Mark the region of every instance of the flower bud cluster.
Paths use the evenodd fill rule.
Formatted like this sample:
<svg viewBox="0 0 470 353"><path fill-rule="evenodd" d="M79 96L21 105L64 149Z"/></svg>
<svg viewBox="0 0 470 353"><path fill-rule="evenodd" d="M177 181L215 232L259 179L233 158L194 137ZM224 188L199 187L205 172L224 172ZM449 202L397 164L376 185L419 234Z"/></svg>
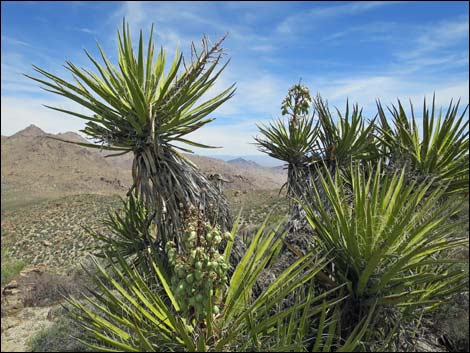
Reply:
<svg viewBox="0 0 470 353"><path fill-rule="evenodd" d="M222 234L218 226L213 226L193 216L192 219L187 220L186 226L181 238L182 244L178 250L175 243L171 241L166 244L166 250L170 264L173 269L173 275L171 279L171 284L182 310L189 317L194 317L198 320L203 320L207 315L209 295L212 299L213 306L212 310L213 314L218 314L220 310L214 297L216 290L221 289L227 281L227 271L229 266L218 252L218 245L223 240L231 240L233 236L228 232Z"/></svg>

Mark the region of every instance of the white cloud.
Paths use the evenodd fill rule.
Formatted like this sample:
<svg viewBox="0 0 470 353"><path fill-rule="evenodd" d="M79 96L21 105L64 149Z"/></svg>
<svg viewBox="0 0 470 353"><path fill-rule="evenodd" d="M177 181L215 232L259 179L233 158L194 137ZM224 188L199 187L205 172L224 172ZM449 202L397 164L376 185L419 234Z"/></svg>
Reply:
<svg viewBox="0 0 470 353"><path fill-rule="evenodd" d="M249 27L229 21L223 21L217 15L221 5L208 2L145 2L133 1L125 2L110 16L109 23L120 23L124 16L132 29L136 30L140 28L149 29L153 22L158 43L167 48L174 48L176 43L187 53L191 42L199 43L203 35L215 40L228 33L228 40L233 49L251 50L261 52L271 52L276 48L271 37L260 35L254 27Z"/></svg>
<svg viewBox="0 0 470 353"><path fill-rule="evenodd" d="M209 155L251 155L259 153L255 145L253 145L254 141L253 137L256 133L256 128L251 127L247 128L244 124L232 124L230 125L219 126L213 125L207 125L196 131L188 135L188 139L197 142L213 146L222 147L224 148L212 149L193 148L189 146L195 153Z"/></svg>
<svg viewBox="0 0 470 353"><path fill-rule="evenodd" d="M77 30L85 33L92 34L97 34L97 31L87 28L77 28Z"/></svg>
<svg viewBox="0 0 470 353"><path fill-rule="evenodd" d="M37 98L23 98L17 97L1 96L1 134L9 136L25 128L31 124L33 124L50 133L56 133L70 131L77 132L85 127L85 121L44 107L43 105L48 105L57 107L62 109L71 110L83 114L87 114L87 110L84 108L68 101Z"/></svg>
<svg viewBox="0 0 470 353"><path fill-rule="evenodd" d="M30 44L24 41L18 40L14 38L8 37L10 36L1 35L1 38L2 42L5 42L10 44L24 46L28 47L32 47Z"/></svg>
<svg viewBox="0 0 470 353"><path fill-rule="evenodd" d="M375 39L381 38L385 38L384 34L388 34L392 31L396 30L397 24L393 22L373 21L375 22L368 22L367 24L355 26L348 27L344 30L335 32L320 39L320 42L330 42L335 41L340 43L342 42L337 40L347 37L348 41L352 35L352 40L358 41L359 40L370 40L371 36ZM359 38L357 37L362 36Z"/></svg>
<svg viewBox="0 0 470 353"><path fill-rule="evenodd" d="M412 59L423 56L439 49L449 47L461 41L468 41L469 33L469 22L468 17L458 19L442 21L436 24L433 24L423 28L421 28L420 33L415 39L413 45L415 50L408 50L400 53L400 56L405 59Z"/></svg>
<svg viewBox="0 0 470 353"><path fill-rule="evenodd" d="M225 89L236 81L236 91L235 96L221 106L213 115L232 116L237 116L237 119L242 121L248 119L252 116L258 116L261 114L268 118L277 114L280 110L280 104L288 89L292 82L283 79L275 75L250 71L240 72L243 70L237 69L230 70L228 67L226 72L224 72L211 90L207 97L213 96Z"/></svg>
<svg viewBox="0 0 470 353"><path fill-rule="evenodd" d="M457 46L464 43L468 43L469 38L469 24L468 17L457 18L457 19L442 21L438 23L425 26L416 26L413 32L417 34L409 36L409 44L394 54L397 59L396 70L398 72L410 74L428 69L442 71L449 68L468 68L469 59L468 48L468 44L466 48L461 46L457 50Z"/></svg>
<svg viewBox="0 0 470 353"><path fill-rule="evenodd" d="M16 93L25 91L29 92L38 91L37 87L29 80L23 75L27 70L27 65L23 61L22 56L18 55L10 55L9 60L3 56L1 66L1 84L2 92L9 90Z"/></svg>
<svg viewBox="0 0 470 353"><path fill-rule="evenodd" d="M462 70L462 75L468 76L468 68L469 60L468 47L469 27L468 16L426 25L414 25L407 28L406 30L409 34L403 42L392 53L392 57L390 61L394 63L388 69L394 75L410 78L414 76L417 80L428 79L440 80L439 85L448 83L450 80L454 80L457 78L446 74L446 70Z"/></svg>
<svg viewBox="0 0 470 353"><path fill-rule="evenodd" d="M37 47L28 45L23 48L19 48L15 46L7 46L5 50L2 50L1 57L1 83L2 95L16 95L23 94L40 93L39 84L34 82L23 75L28 74L34 76L38 75L33 69L33 64L37 65L49 71L54 74L64 77L65 73L70 78L70 73L62 66L63 62L63 57L59 56L55 56L47 49ZM82 62L74 62L79 66Z"/></svg>
<svg viewBox="0 0 470 353"><path fill-rule="evenodd" d="M142 25L146 18L146 15L143 7L144 3L140 1L126 1L109 17L108 22L113 24L117 23L121 24L122 18L124 17L131 27L136 28L142 28Z"/></svg>
<svg viewBox="0 0 470 353"><path fill-rule="evenodd" d="M259 52L271 52L277 49L277 47L273 44L261 44L259 45L254 45L251 49L251 50Z"/></svg>

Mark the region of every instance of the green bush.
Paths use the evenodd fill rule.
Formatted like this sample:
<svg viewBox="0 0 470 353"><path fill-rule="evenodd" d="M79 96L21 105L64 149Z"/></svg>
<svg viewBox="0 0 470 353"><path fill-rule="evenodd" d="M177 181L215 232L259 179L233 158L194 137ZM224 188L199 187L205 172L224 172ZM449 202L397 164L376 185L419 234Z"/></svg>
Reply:
<svg viewBox="0 0 470 353"><path fill-rule="evenodd" d="M1 285L4 286L12 279L25 267L25 262L21 260L15 260L11 258L6 249L1 249Z"/></svg>
<svg viewBox="0 0 470 353"><path fill-rule="evenodd" d="M33 352L82 352L93 351L76 339L77 338L84 338L86 331L77 324L68 316L63 308L60 308L56 314L56 315L60 315L59 319L49 328L42 330L29 340L28 344Z"/></svg>

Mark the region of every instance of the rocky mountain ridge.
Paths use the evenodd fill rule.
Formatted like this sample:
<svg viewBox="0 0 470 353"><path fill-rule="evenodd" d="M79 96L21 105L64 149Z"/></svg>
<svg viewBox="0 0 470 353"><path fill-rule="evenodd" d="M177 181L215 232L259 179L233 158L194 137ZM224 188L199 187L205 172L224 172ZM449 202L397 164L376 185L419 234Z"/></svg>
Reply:
<svg viewBox="0 0 470 353"><path fill-rule="evenodd" d="M131 172L133 154L130 153L122 156L104 158L109 152L58 141L49 137L76 142L89 142L78 134L73 132L68 132L56 134L48 134L35 125L31 125L11 136L2 136L1 143L1 169L2 201L4 193L36 194L40 195L47 194L62 195L82 193L91 193L106 194L115 193L124 194L132 183ZM184 155L192 161L206 174L220 174L227 182L225 188L244 191L258 189L277 189L285 182L285 177L253 162L249 162L249 169L237 163L228 163L218 159L192 155Z"/></svg>

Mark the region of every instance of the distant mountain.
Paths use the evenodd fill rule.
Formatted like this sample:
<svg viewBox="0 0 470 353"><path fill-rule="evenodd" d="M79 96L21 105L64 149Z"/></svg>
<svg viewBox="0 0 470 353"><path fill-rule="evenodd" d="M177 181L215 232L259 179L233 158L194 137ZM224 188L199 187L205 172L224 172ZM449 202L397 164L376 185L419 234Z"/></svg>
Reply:
<svg viewBox="0 0 470 353"><path fill-rule="evenodd" d="M281 166L272 167L270 168L273 172L287 175L287 169L285 165L281 165Z"/></svg>
<svg viewBox="0 0 470 353"><path fill-rule="evenodd" d="M268 155L264 154L261 154L257 155L208 155L208 157L220 159L226 161L230 161L234 159L241 158L248 161L252 161L263 167L273 167L283 165L284 162L280 160L273 158Z"/></svg>
<svg viewBox="0 0 470 353"><path fill-rule="evenodd" d="M264 168L255 162L247 160L243 158L239 157L240 158L233 159L228 161L227 163L243 168Z"/></svg>
<svg viewBox="0 0 470 353"><path fill-rule="evenodd" d="M46 134L43 130L33 124L30 125L24 129L19 131L10 137L11 138L28 138L41 136L45 136Z"/></svg>
<svg viewBox="0 0 470 353"><path fill-rule="evenodd" d="M73 132L68 132L64 133L60 133L55 136L56 137L62 139L66 141L78 142L83 143L90 143L87 140L78 134Z"/></svg>
<svg viewBox="0 0 470 353"><path fill-rule="evenodd" d="M250 170L253 171L261 171L267 173L271 173L276 174L285 179L287 175L287 171L283 165L272 167L262 166L255 162L240 157L235 159L230 160L226 163L228 163L246 171Z"/></svg>
<svg viewBox="0 0 470 353"><path fill-rule="evenodd" d="M78 134L71 132L56 134L48 134L36 126L32 125L8 137L2 135L1 144L1 172L2 198L4 193L23 195L94 193L123 193L127 191L132 182L131 173L133 154L129 153L121 156L105 158L109 151L102 151L59 141L47 137L54 137L69 141L80 142L89 142ZM241 158L238 162L228 163L217 159L193 155L185 155L192 161L206 174L220 174L227 182L225 187L229 189L249 190L256 189L277 189L285 182L285 176Z"/></svg>
<svg viewBox="0 0 470 353"><path fill-rule="evenodd" d="M211 174L218 173L229 182L225 184L225 188L232 189L246 190L263 189L278 189L285 181L284 176L276 173L266 168L256 165L248 168L238 165L226 162L218 159L194 155L185 155L192 161L206 174Z"/></svg>
<svg viewBox="0 0 470 353"><path fill-rule="evenodd" d="M31 125L11 136L1 139L1 169L2 197L4 192L16 192L20 195L39 194L66 194L84 192L118 192L125 191L131 183L131 171L118 168L108 161L100 151L76 145L55 140L47 137L53 137L76 142L88 142L78 134L71 132L63 133L55 135L46 133L37 126Z"/></svg>

